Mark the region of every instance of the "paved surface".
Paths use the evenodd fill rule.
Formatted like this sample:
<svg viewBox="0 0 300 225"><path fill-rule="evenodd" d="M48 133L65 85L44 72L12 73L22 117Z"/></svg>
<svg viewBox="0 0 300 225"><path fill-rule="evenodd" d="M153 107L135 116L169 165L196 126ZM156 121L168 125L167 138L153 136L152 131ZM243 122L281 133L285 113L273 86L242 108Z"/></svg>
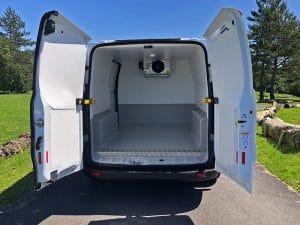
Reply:
<svg viewBox="0 0 300 225"><path fill-rule="evenodd" d="M287 187L264 171L259 165L256 169L253 194L249 194L223 175L212 189L202 190L187 185L177 184L155 184L147 182L137 183L114 183L98 184L85 177L80 173L70 176L40 192L31 194L24 199L15 203L0 213L0 225L11 224L65 224L114 225L158 225L162 224L181 225L216 224L220 225L251 224L295 224L300 225L300 197L287 189Z"/></svg>

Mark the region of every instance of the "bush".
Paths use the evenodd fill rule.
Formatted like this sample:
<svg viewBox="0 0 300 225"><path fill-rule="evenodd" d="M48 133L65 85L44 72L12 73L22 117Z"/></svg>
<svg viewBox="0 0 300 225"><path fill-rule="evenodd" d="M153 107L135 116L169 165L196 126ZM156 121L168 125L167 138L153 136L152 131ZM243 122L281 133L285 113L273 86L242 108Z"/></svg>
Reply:
<svg viewBox="0 0 300 225"><path fill-rule="evenodd" d="M28 91L31 89L32 59L32 55L30 50L29 54L25 51L15 51L13 52L8 39L4 37L0 37L0 92L12 92L23 93Z"/></svg>
<svg viewBox="0 0 300 225"><path fill-rule="evenodd" d="M5 92L10 92L23 93L29 91L31 87L31 79L30 77L24 70L21 66L17 64L15 65L10 64L5 66L3 70L1 70L0 79L0 91Z"/></svg>

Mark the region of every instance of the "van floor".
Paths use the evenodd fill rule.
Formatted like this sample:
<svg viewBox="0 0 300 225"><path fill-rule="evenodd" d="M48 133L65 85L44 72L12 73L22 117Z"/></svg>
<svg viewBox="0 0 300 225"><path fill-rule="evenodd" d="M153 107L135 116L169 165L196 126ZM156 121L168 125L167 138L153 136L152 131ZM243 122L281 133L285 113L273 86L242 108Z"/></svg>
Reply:
<svg viewBox="0 0 300 225"><path fill-rule="evenodd" d="M94 161L102 163L123 164L191 164L203 162L207 160L207 148L199 148L194 141L190 130L190 126L185 124L120 124L118 133L98 151L93 154Z"/></svg>

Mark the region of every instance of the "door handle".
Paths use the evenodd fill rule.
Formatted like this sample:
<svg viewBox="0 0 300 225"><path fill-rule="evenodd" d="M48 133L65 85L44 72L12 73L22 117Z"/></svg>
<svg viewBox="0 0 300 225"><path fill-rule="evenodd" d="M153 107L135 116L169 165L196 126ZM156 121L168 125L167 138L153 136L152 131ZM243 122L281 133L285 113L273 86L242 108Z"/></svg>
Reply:
<svg viewBox="0 0 300 225"><path fill-rule="evenodd" d="M244 120L239 120L237 121L240 125L240 123L246 123L248 121Z"/></svg>

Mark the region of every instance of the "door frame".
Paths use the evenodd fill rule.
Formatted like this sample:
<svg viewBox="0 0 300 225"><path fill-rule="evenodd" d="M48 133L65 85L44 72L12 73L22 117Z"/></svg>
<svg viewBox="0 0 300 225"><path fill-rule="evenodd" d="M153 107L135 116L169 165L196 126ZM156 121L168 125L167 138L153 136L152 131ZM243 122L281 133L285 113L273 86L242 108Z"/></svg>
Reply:
<svg viewBox="0 0 300 225"><path fill-rule="evenodd" d="M45 22L53 15L56 16L58 15L58 11L52 11L45 13L42 17L39 26L37 38L35 51L34 58L33 70L32 87L32 94L30 102L30 119L31 139L31 156L33 167L33 171L35 175L35 190L40 189L42 183L38 183L38 179L36 171L37 166L36 163L34 151L35 151L35 139L34 118L34 100L36 96L36 91L37 63L40 49L40 45L43 31L44 31Z"/></svg>
<svg viewBox="0 0 300 225"><path fill-rule="evenodd" d="M158 166L150 165L113 165L109 164L97 163L92 160L91 151L91 137L90 114L90 105L83 105L83 134L84 138L83 149L83 157L84 169L96 169L100 170L121 171L135 170L136 171L196 171L208 169L214 169L215 167L214 142L213 138L214 132L214 104L208 104L208 159L205 163L201 163L192 165L171 165L162 165ZM103 47L120 45L143 44L192 44L196 45L201 46L204 52L205 57L206 73L207 77L208 93L208 98L214 99L213 90L213 85L210 79L209 69L210 65L208 62L208 56L206 48L201 42L194 40L168 39L134 39L130 40L117 40L113 42L105 43L101 43L93 46L89 54L88 59L89 63L87 67L88 71L86 74L85 81L87 81L84 85L84 91L83 95L84 99L91 99L90 93L91 73L91 69L93 61L93 55L96 49Z"/></svg>

